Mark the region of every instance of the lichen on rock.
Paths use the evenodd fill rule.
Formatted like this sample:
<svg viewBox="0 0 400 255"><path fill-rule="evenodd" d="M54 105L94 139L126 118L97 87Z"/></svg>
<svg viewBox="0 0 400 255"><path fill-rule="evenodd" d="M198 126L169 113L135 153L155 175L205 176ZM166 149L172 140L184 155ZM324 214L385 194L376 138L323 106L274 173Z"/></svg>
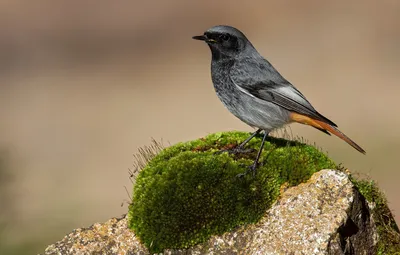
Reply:
<svg viewBox="0 0 400 255"><path fill-rule="evenodd" d="M242 225L257 222L278 197L281 187L284 183L289 187L308 180L312 174L322 169L328 168L336 169L335 163L324 154L312 146L304 144L271 137L265 145L256 177L247 174L244 178L238 178L237 174L245 172L254 159L261 142L261 136L256 137L246 146L253 152L233 155L226 153L215 153L221 150L233 148L248 137L249 133L241 132L227 132L223 133L212 134L204 138L185 143L180 143L165 149L155 156L141 172L137 178L133 194L133 201L129 211L129 225L144 244L148 247L151 252L160 252L168 248L187 248L207 240L213 235L218 235Z"/></svg>

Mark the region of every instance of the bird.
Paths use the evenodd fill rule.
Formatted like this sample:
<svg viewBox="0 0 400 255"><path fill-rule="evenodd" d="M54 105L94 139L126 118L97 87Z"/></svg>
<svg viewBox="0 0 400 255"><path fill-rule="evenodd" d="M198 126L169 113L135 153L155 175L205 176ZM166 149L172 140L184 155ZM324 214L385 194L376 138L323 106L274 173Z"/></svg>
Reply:
<svg viewBox="0 0 400 255"><path fill-rule="evenodd" d="M300 91L296 88L277 71L268 60L263 57L240 30L231 26L223 25L218 25L210 28L201 35L192 37L193 39L203 41L208 45L211 51L211 76L216 94L226 108L235 116L250 126L257 129L250 137L237 146L236 150L241 150L250 140L263 131L264 135L256 157L249 170L255 174L266 139L270 132L291 123L299 123L311 126L329 135L333 134L340 138L361 153L366 154L365 150L338 129L337 125L317 111Z"/></svg>

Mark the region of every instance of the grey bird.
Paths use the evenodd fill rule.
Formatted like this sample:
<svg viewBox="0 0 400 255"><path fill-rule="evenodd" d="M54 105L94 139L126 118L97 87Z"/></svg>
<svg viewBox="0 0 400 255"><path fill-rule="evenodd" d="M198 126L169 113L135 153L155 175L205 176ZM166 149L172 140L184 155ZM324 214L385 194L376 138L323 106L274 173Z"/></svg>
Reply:
<svg viewBox="0 0 400 255"><path fill-rule="evenodd" d="M251 136L239 145L236 150L243 149L246 143L263 130L265 132L256 158L250 169L255 173L266 138L271 131L290 123L296 122L309 125L329 135L331 133L342 139L361 153L366 154L363 149L338 129L336 124L316 111L303 94L288 81L264 58L260 54L242 32L233 27L220 25L209 29L200 36L194 36L193 39L204 41L209 47L212 53L211 70L212 79L217 96L231 113L244 122L257 129Z"/></svg>

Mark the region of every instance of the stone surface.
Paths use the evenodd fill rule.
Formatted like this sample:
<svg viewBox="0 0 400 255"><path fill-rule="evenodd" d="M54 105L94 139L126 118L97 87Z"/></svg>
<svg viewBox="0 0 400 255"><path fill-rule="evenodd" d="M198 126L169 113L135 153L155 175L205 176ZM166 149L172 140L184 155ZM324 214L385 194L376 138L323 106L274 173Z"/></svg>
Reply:
<svg viewBox="0 0 400 255"><path fill-rule="evenodd" d="M354 186L345 173L332 170L321 170L313 175L309 181L283 191L280 198L257 224L240 227L233 231L220 236L214 236L208 242L197 245L187 250L166 250L164 254L278 254L375 254L377 239L376 228L367 203ZM147 249L141 245L134 233L127 228L127 219L123 218L114 218L104 223L97 223L88 228L75 230L58 242L47 247L44 254L148 254Z"/></svg>
<svg viewBox="0 0 400 255"><path fill-rule="evenodd" d="M96 223L87 228L81 228L74 230L60 241L47 247L44 254L103 254L148 254L147 250L141 245L139 240L135 236L135 235L127 226L127 222L125 217L120 218L113 218L103 223Z"/></svg>

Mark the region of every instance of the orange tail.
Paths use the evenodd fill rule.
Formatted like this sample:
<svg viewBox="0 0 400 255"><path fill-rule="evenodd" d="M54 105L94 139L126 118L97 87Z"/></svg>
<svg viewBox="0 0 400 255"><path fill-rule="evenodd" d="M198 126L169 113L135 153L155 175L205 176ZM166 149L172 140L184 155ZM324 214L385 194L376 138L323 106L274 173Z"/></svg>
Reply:
<svg viewBox="0 0 400 255"><path fill-rule="evenodd" d="M291 120L302 124L306 124L318 129L324 132L328 131L333 134L340 138L346 142L354 148L360 152L364 154L366 153L363 149L348 137L336 128L328 124L318 120L313 119L307 116L292 112L290 116Z"/></svg>

